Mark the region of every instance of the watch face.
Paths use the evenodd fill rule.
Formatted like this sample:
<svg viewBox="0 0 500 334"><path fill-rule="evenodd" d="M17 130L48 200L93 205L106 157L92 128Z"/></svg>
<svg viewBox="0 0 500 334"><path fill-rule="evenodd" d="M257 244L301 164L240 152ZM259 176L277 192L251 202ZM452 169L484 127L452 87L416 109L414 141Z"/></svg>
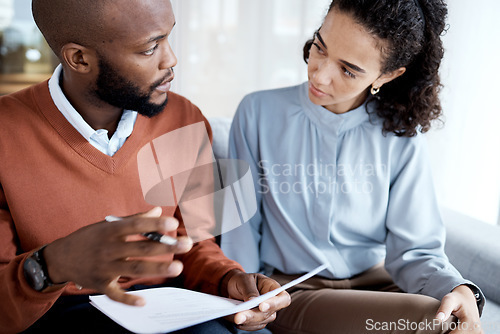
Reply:
<svg viewBox="0 0 500 334"><path fill-rule="evenodd" d="M34 290L39 291L43 290L45 284L43 271L39 263L34 260L34 259L30 257L26 259L23 268L25 277L28 283Z"/></svg>

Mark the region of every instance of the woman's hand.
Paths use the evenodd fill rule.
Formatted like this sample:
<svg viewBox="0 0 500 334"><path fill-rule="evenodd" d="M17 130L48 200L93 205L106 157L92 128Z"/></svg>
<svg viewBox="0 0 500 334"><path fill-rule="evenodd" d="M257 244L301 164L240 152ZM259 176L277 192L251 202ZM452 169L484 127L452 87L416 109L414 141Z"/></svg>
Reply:
<svg viewBox="0 0 500 334"><path fill-rule="evenodd" d="M287 292L283 291L277 295L261 303L258 307L229 316L227 319L235 323L240 330L253 331L263 329L269 323L275 320L277 311L290 305L291 299ZM279 283L264 275L258 274L248 274L238 270L232 270L226 277L227 285L227 291L222 291L223 294L227 295L231 298L246 301L259 296L280 287Z"/></svg>
<svg viewBox="0 0 500 334"><path fill-rule="evenodd" d="M484 332L481 327L480 319L476 301L474 294L470 288L465 285L460 285L442 299L440 307L435 317L443 322L447 320L452 314L457 317L459 322L450 334L469 333L483 334Z"/></svg>

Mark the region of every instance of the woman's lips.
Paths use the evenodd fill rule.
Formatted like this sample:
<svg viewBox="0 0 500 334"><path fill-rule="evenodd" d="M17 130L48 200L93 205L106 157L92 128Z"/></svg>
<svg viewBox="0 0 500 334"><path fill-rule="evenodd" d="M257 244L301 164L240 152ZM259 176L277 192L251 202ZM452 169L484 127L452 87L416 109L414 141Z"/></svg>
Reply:
<svg viewBox="0 0 500 334"><path fill-rule="evenodd" d="M322 91L318 89L311 83L309 83L309 90L311 93L313 95L317 97L324 97L329 95L327 94Z"/></svg>

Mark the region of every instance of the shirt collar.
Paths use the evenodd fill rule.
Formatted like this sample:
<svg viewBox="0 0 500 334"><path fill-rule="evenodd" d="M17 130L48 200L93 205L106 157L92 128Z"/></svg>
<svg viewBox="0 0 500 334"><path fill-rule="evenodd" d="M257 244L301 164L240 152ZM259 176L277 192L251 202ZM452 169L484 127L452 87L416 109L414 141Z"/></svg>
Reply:
<svg viewBox="0 0 500 334"><path fill-rule="evenodd" d="M110 140L107 135L107 130L101 129L94 130L83 118L70 103L64 94L60 86L60 80L62 73L62 66L60 63L56 68L48 83L50 93L55 105L73 127L88 141L95 147L104 153L111 156L122 146L125 141L132 133L137 117L137 111L124 110L117 128Z"/></svg>

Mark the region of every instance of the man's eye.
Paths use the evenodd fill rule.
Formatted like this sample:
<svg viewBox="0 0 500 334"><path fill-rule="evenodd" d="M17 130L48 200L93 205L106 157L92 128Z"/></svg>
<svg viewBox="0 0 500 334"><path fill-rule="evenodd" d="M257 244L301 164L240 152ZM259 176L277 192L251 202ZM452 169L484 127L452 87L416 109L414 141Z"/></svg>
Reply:
<svg viewBox="0 0 500 334"><path fill-rule="evenodd" d="M154 47L142 53L145 54L143 55L149 56L153 55L156 50L157 49L159 45L157 43Z"/></svg>

